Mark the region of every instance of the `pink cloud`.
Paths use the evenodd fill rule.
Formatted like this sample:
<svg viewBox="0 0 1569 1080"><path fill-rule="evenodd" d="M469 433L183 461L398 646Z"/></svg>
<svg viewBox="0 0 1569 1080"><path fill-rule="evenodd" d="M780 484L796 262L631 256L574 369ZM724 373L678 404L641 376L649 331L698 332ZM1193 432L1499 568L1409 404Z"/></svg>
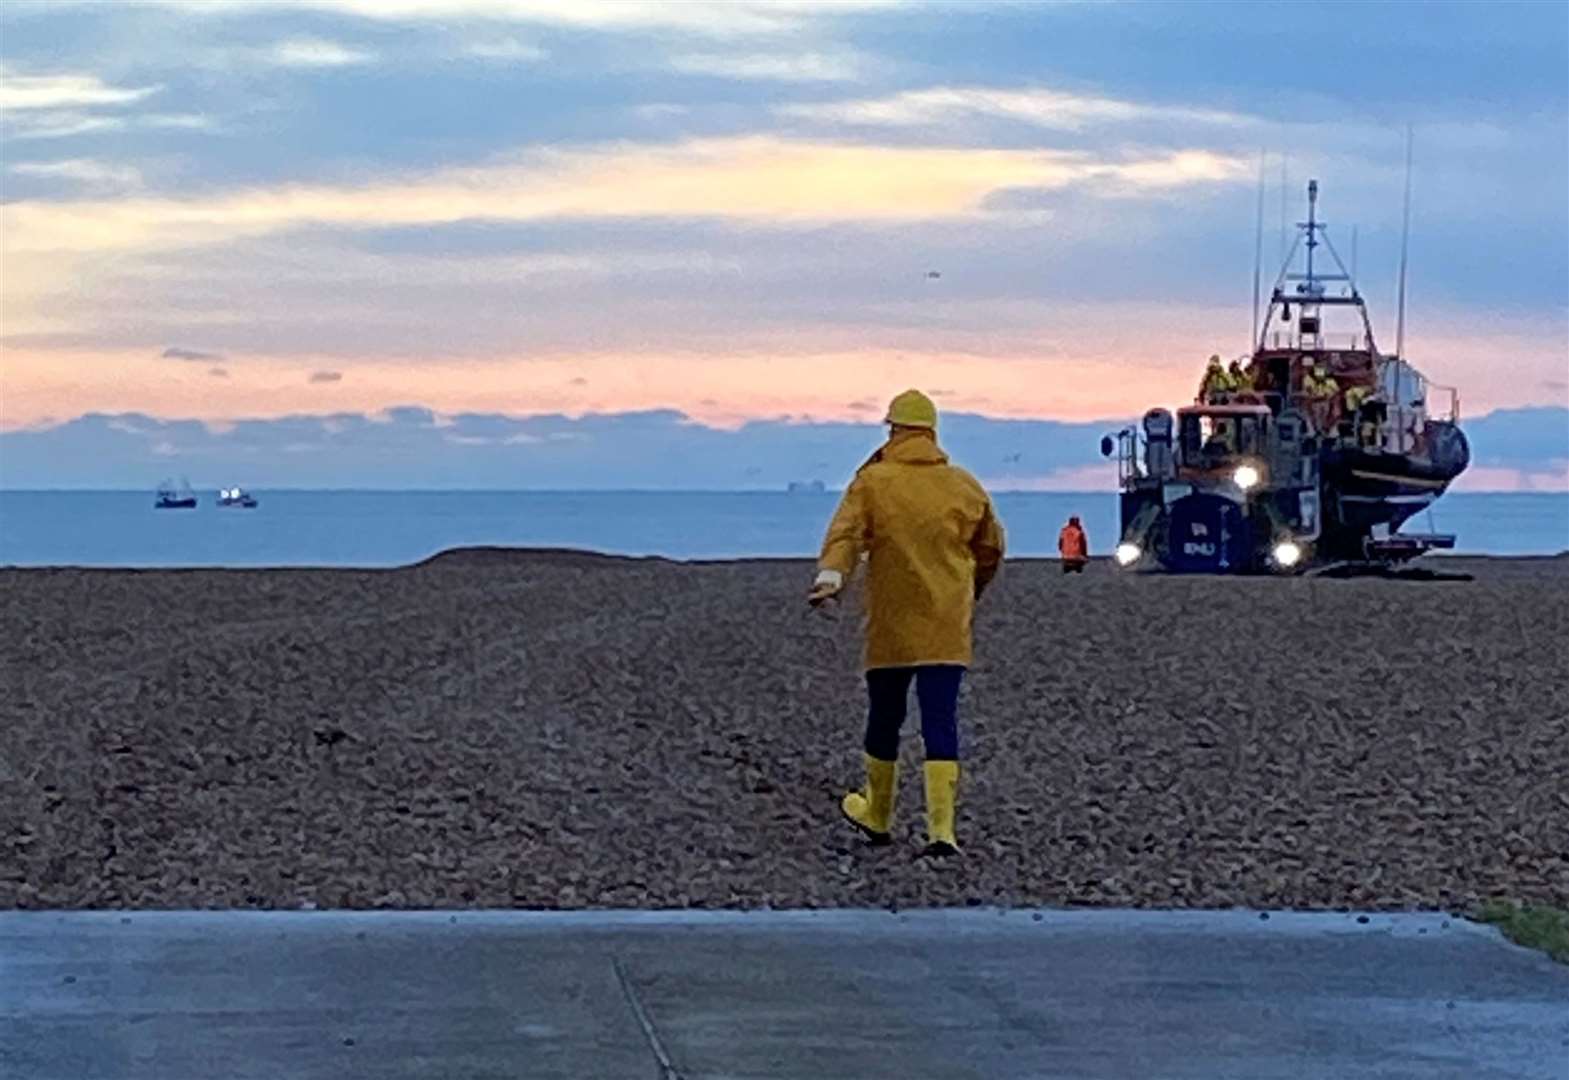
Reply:
<svg viewBox="0 0 1569 1080"><path fill-rule="evenodd" d="M4 428L35 426L45 417L126 412L221 421L334 411L370 413L401 405L420 404L442 415L478 411L517 415L675 409L711 425L730 428L768 417L865 422L895 393L910 386L927 388L945 409L1018 419L1108 420L1134 416L1155 405L1176 406L1190 401L1205 355L1244 351L1232 309L1122 303L1069 305L1052 311L1048 326L1039 304L982 302L990 328L911 323L903 311L871 310L865 324L748 328L639 327L643 344L533 351L526 358L513 355L344 355L316 353L233 356L228 378L214 379L196 365L170 364L143 348L110 349L6 347ZM1463 419L1504 406L1569 403L1543 397L1540 387L1562 375L1561 317L1482 318L1438 310L1413 325L1408 353L1435 381L1459 386ZM1555 491L1559 472L1551 468L1526 476L1469 473L1467 483ZM1495 375L1497 356L1509 356L1509 378ZM338 382L319 381L321 372L346 373Z"/></svg>

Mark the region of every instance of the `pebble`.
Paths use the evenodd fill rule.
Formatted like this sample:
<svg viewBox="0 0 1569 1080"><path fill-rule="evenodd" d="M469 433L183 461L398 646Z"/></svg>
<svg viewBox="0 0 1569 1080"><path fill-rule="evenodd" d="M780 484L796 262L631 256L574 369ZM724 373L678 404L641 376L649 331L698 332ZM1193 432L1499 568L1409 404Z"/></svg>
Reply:
<svg viewBox="0 0 1569 1080"><path fill-rule="evenodd" d="M758 907L1104 906L1463 911L1480 891L1545 904L1569 894L1563 815L1524 813L1569 772L1569 720L1553 690L1569 683L1569 650L1558 649L1569 559L1466 561L1473 583L1329 582L1305 610L1291 581L1117 576L1101 564L1065 581L1050 562L1010 563L977 612L977 659L961 698L960 861L911 860L923 834L919 723L913 698L903 745L894 847L865 848L839 817L838 797L861 782L860 739L865 710L857 618L807 619L798 602L807 563L699 565L471 550L398 571L97 572L0 569L0 728L31 782L0 785L0 817L31 841L8 849L0 908L158 908ZM3 679L27 670L25 696Z"/></svg>

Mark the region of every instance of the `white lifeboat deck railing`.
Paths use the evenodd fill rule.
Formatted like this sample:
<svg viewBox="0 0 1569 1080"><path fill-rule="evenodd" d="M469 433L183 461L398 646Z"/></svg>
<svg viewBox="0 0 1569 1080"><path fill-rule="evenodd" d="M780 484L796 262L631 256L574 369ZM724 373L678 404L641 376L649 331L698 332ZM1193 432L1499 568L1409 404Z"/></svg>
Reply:
<svg viewBox="0 0 1569 1080"><path fill-rule="evenodd" d="M1276 331L1270 336L1269 347L1274 350L1323 351L1364 351L1369 348L1365 336L1359 333L1345 334L1328 334L1308 335L1311 341L1302 340L1303 336L1293 331Z"/></svg>
<svg viewBox="0 0 1569 1080"><path fill-rule="evenodd" d="M1428 412L1430 416L1438 417L1447 414L1448 423L1458 423L1460 416L1460 404L1458 390L1454 387L1441 385L1429 382L1427 386L1428 392ZM1443 402L1444 407L1439 407L1439 402Z"/></svg>

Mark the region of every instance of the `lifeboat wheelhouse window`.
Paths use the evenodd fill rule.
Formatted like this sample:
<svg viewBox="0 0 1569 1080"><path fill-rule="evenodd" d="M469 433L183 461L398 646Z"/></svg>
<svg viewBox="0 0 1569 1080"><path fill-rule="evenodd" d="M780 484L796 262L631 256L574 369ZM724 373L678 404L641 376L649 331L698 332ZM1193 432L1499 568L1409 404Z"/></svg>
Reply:
<svg viewBox="0 0 1569 1080"><path fill-rule="evenodd" d="M1180 435L1184 461L1193 464L1214 464L1219 460L1238 455L1250 455L1260 453L1263 447L1263 417L1251 415L1212 415L1193 413L1182 417Z"/></svg>

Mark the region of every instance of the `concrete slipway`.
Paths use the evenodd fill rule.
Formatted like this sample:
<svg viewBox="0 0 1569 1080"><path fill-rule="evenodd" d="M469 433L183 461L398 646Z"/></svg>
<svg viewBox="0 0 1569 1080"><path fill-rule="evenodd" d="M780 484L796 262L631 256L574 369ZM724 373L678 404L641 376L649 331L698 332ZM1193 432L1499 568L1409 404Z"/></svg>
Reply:
<svg viewBox="0 0 1569 1080"><path fill-rule="evenodd" d="M34 1080L625 1078L636 1080L751 1078L974 1078L1336 1080L1569 1080L1569 969L1504 941L1492 930L1438 914L967 910L913 912L20 912L0 913L0 1077Z"/></svg>

